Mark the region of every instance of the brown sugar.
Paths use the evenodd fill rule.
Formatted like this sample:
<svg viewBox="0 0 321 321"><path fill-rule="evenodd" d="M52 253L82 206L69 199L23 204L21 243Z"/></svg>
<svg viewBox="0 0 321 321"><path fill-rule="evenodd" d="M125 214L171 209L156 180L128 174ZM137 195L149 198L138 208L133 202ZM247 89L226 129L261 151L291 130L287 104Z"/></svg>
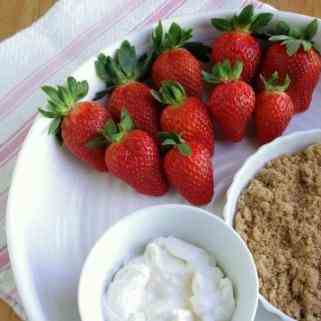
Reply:
<svg viewBox="0 0 321 321"><path fill-rule="evenodd" d="M235 220L235 228L247 244L255 259L259 276L260 292L268 301L293 318L302 321L321 321L321 144L315 144L305 150L293 155L284 155L269 162L257 175L243 192L239 198Z"/></svg>

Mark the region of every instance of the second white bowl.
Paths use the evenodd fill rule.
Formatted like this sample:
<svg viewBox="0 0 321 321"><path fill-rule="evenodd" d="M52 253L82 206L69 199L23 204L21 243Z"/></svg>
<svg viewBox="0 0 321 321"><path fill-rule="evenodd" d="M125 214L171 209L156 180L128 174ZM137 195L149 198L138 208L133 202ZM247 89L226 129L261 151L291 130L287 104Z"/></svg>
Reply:
<svg viewBox="0 0 321 321"><path fill-rule="evenodd" d="M234 218L239 197L244 188L246 188L249 183L255 176L266 164L268 162L284 154L292 154L306 148L310 145L317 143L321 143L321 129L315 129L313 130L296 132L292 134L278 138L272 142L262 146L258 151L248 158L240 169L236 174L230 187L227 192L227 200L223 211L223 215L226 223L230 226L234 228ZM271 304L260 294L260 299L264 307L269 311L279 316L283 321L296 321Z"/></svg>
<svg viewBox="0 0 321 321"><path fill-rule="evenodd" d="M256 313L258 297L258 282L256 270L253 259L245 244L237 234L224 223L224 221L214 215L196 207L181 205L161 205L142 209L121 220L107 231L96 244L89 255L84 266L81 276L79 288L79 305L82 321L104 321L102 305L102 297L108 283L111 279L115 272L130 254L142 252L145 245L153 239L163 236L174 236L203 248L213 254L217 260L218 264L233 283L237 306L231 321L238 321L242 320L253 321Z"/></svg>

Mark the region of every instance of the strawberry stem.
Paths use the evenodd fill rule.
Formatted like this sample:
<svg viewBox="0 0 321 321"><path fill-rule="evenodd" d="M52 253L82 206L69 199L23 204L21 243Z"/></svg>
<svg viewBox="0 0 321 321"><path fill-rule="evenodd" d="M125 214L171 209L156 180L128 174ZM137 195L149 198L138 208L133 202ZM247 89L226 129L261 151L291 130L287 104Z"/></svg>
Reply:
<svg viewBox="0 0 321 321"><path fill-rule="evenodd" d="M150 55L144 55L144 59L139 59L136 54L136 49L126 40L122 42L120 47L113 58L102 53L98 57L95 63L95 67L98 77L106 83L107 89L116 86L128 83L129 82L138 80L143 77L146 72L146 66L149 65L151 57Z"/></svg>
<svg viewBox="0 0 321 321"><path fill-rule="evenodd" d="M121 115L121 119L119 123L117 125L113 120L109 120L106 124L102 130L102 134L108 141L117 143L121 141L124 136L129 132L134 129L134 123L127 110L123 108Z"/></svg>
<svg viewBox="0 0 321 321"><path fill-rule="evenodd" d="M134 123L127 110L123 109L121 116L121 121L117 124L111 119L107 121L104 127L102 128L97 136L87 142L86 146L88 149L101 148L105 146L110 143L119 143L127 134L129 132L134 129Z"/></svg>
<svg viewBox="0 0 321 321"><path fill-rule="evenodd" d="M182 85L175 81L170 80L166 81L163 81L159 90L158 91L154 90L151 90L151 93L154 98L162 104L167 105L179 106L180 105L184 102L186 98L186 94L184 89Z"/></svg>
<svg viewBox="0 0 321 321"><path fill-rule="evenodd" d="M173 22L166 33L164 33L163 26L160 20L158 24L153 31L152 35L153 51L158 55L163 52L170 49L179 48L183 46L192 36L192 29L184 29L180 27L177 23Z"/></svg>
<svg viewBox="0 0 321 321"><path fill-rule="evenodd" d="M213 66L212 71L209 73L204 71L202 72L204 80L209 83L218 84L223 82L232 81L240 79L241 74L243 69L243 63L239 60L235 62L233 66L231 64L229 60L225 59L222 63L219 63Z"/></svg>
<svg viewBox="0 0 321 321"><path fill-rule="evenodd" d="M281 42L281 44L285 45L287 50L287 54L290 56L294 55L301 47L306 52L310 50L313 46L317 50L312 39L315 35L317 31L318 27L318 23L317 19L313 19L310 23L303 28L290 27L284 22L279 22L276 26L275 34L268 39L272 42Z"/></svg>
<svg viewBox="0 0 321 321"><path fill-rule="evenodd" d="M182 155L187 157L191 155L192 153L191 147L185 141L180 135L172 132L159 132L159 137L162 142L162 146L170 146L178 149L179 151Z"/></svg>
<svg viewBox="0 0 321 321"><path fill-rule="evenodd" d="M254 13L254 9L253 5L248 5L242 9L239 15L235 15L229 19L215 18L211 19L211 23L213 27L220 31L228 32L230 31L255 32L269 24L273 17L273 14L268 12L255 15Z"/></svg>
<svg viewBox="0 0 321 321"><path fill-rule="evenodd" d="M261 73L260 77L261 79L264 84L265 88L265 90L275 92L284 92L288 89L290 82L290 78L288 74L285 77L283 83L280 83L279 78L278 72L276 70L272 75L270 79L266 80Z"/></svg>
<svg viewBox="0 0 321 321"><path fill-rule="evenodd" d="M45 109L39 107L38 111L45 117L53 119L49 128L48 133L57 137L61 137L60 132L60 127L64 116L68 115L71 110L76 103L87 95L89 88L87 81L78 81L72 77L68 77L65 86L59 86L54 87L45 85L41 88L46 94L48 96L47 101L47 105Z"/></svg>

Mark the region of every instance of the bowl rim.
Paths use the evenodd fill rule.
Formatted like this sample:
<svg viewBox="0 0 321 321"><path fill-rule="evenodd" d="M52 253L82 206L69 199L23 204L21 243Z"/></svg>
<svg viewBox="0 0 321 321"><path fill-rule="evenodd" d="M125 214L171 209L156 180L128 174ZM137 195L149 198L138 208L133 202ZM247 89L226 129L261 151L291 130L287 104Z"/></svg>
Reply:
<svg viewBox="0 0 321 321"><path fill-rule="evenodd" d="M30 270L30 265L25 266L26 261L22 260L20 254L25 252L25 248L20 245L20 249L15 245L17 237L15 227L15 191L19 181L23 166L23 162L28 150L28 147L32 142L33 135L39 125L43 125L44 121L48 124L49 120L41 118L38 115L34 121L32 126L27 135L20 151L18 155L15 167L13 171L6 209L6 228L7 244L10 261L17 289L26 314L30 321L40 320L47 321L48 319L41 303L39 297L36 293L35 286L32 280L32 274ZM212 11L214 10L199 14L187 14L177 17L173 16L162 20L165 24L174 21L180 23L187 22L193 24L200 22L206 19L208 20L214 16L222 17L234 14L237 9L229 9ZM295 18L299 24L312 18L313 17L301 14L287 11L276 10L272 7L270 8L256 8L257 12L273 11L277 18L281 15L284 19L291 18ZM102 48L92 56L79 65L71 74L74 76L87 65L93 62L99 52L108 50L115 46L119 46L123 39L120 39L114 43ZM151 31L155 27L156 23L154 23L141 30L140 33ZM126 38L136 39L140 36L134 31L126 35Z"/></svg>
<svg viewBox="0 0 321 321"><path fill-rule="evenodd" d="M269 149L278 145L280 146L285 145L288 141L298 140L303 137L312 135L319 134L321 139L321 129L316 129L296 131L287 135L278 137L278 138L270 142L265 144L260 147L244 161L243 165L238 170L233 177L232 182L228 189L226 193L226 201L223 210L223 218L226 224L236 231L234 227L234 223L235 211L232 213L231 207L233 202L231 200L231 195L235 193L235 189L243 174L254 160L261 155L264 155ZM298 321L288 315L271 303L259 292L259 298L264 307L270 312L274 313L280 317L284 320L289 321Z"/></svg>
<svg viewBox="0 0 321 321"><path fill-rule="evenodd" d="M78 307L82 321L87 321L84 315L88 316L88 308L84 309L88 301L88 289L86 286L89 282L86 282L88 276L91 272L91 268L96 260L96 258L100 256L100 250L107 237L112 231L131 222L135 221L138 217L146 215L146 212L153 212L154 210L158 210L157 214L150 213L150 215L160 215L159 212L164 211L176 210L177 208L189 210L196 216L203 216L204 218L208 218L217 224L228 233L231 237L236 239L239 245L245 252L249 260L248 272L252 275L252 279L255 285L256 290L253 294L254 304L251 315L249 317L248 321L254 321L258 307L259 295L259 284L257 271L254 259L246 244L236 231L224 222L222 218L213 213L211 213L204 209L192 205L169 203L171 204L163 204L150 206L139 209L124 217L108 228L100 237L93 246L88 255L82 268L78 285ZM108 274L107 269L105 274Z"/></svg>

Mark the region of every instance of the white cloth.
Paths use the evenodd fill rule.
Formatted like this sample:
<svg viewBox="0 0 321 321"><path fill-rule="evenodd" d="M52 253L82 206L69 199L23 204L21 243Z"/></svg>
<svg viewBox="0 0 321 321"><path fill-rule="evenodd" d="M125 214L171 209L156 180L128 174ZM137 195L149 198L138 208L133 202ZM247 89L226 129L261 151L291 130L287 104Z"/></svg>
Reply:
<svg viewBox="0 0 321 321"><path fill-rule="evenodd" d="M11 176L19 149L33 121L38 107L44 104L45 99L39 88L42 84L60 84L80 64L103 48L117 40L125 38L128 33L138 31L148 25L164 18L187 14L197 14L197 12L232 8L237 9L253 1L258 8L264 4L254 1L230 0L118 0L59 0L48 13L29 28L0 43L1 74L0 81L0 296L10 304L23 318L23 310L19 302L10 268L5 237L5 210L7 197Z"/></svg>

